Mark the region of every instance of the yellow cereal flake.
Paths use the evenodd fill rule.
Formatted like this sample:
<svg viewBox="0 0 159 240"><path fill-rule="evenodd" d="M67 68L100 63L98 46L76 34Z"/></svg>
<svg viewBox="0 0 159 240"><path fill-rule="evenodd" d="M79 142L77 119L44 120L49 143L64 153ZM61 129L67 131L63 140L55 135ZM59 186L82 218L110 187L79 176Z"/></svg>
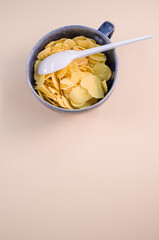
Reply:
<svg viewBox="0 0 159 240"><path fill-rule="evenodd" d="M57 77L60 79L64 77L66 73L67 68L65 67L66 68L60 69L60 70L56 72Z"/></svg>
<svg viewBox="0 0 159 240"><path fill-rule="evenodd" d="M88 56L88 57L90 61L104 62L106 61L106 55L102 53L97 53L99 54L95 54Z"/></svg>
<svg viewBox="0 0 159 240"><path fill-rule="evenodd" d="M72 39L66 39L63 43L63 49L66 50L72 50L73 48L76 44Z"/></svg>
<svg viewBox="0 0 159 240"><path fill-rule="evenodd" d="M88 61L89 60L85 57L83 58L76 59L73 61L78 67L87 65Z"/></svg>
<svg viewBox="0 0 159 240"><path fill-rule="evenodd" d="M80 86L76 86L78 87L74 87L70 93L70 97L72 101L78 104L83 103L91 98L91 96L87 90L87 89L84 88Z"/></svg>
<svg viewBox="0 0 159 240"><path fill-rule="evenodd" d="M101 81L98 77L92 74L90 74L82 78L81 83L80 83L82 87L88 90L89 94L93 97L99 99L97 98L102 98L104 97L104 93L102 88Z"/></svg>
<svg viewBox="0 0 159 240"><path fill-rule="evenodd" d="M37 58L40 60L42 60L51 55L52 51L51 53L52 49L53 48L49 47L45 49L38 54Z"/></svg>
<svg viewBox="0 0 159 240"><path fill-rule="evenodd" d="M104 93L107 93L108 89L107 85L106 80L104 80L101 82L102 86L102 87L104 91Z"/></svg>
<svg viewBox="0 0 159 240"><path fill-rule="evenodd" d="M96 75L102 80L106 80L107 82L110 78L112 73L111 72L110 68L106 65L103 63L98 63L96 64L95 64L93 68L95 73L95 75Z"/></svg>
<svg viewBox="0 0 159 240"><path fill-rule="evenodd" d="M98 100L95 98L91 98L90 100L86 101L84 105L79 106L80 110L81 109L88 107L89 107L94 104L97 103Z"/></svg>

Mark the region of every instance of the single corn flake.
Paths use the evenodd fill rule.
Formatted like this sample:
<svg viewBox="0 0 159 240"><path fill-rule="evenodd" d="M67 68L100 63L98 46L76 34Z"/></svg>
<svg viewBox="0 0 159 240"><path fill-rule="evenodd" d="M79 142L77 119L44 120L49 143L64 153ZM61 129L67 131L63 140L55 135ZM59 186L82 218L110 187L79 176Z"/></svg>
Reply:
<svg viewBox="0 0 159 240"><path fill-rule="evenodd" d="M106 80L104 80L101 82L102 86L102 87L104 91L104 93L107 93L108 89L107 85Z"/></svg>
<svg viewBox="0 0 159 240"><path fill-rule="evenodd" d="M85 102L91 98L91 96L88 91L84 88L80 86L76 86L78 87L73 88L71 92L70 93L70 98L73 102L77 103L81 104L79 103L83 103Z"/></svg>
<svg viewBox="0 0 159 240"><path fill-rule="evenodd" d="M94 65L94 69L95 75L97 75L101 80L105 80L108 81L110 79L111 75L111 71L109 67L103 63L98 63Z"/></svg>
<svg viewBox="0 0 159 240"><path fill-rule="evenodd" d="M88 90L89 94L93 97L99 99L97 98L102 98L104 97L104 93L102 88L101 81L98 77L92 74L88 74L90 75L87 75L82 78L80 83L82 87Z"/></svg>

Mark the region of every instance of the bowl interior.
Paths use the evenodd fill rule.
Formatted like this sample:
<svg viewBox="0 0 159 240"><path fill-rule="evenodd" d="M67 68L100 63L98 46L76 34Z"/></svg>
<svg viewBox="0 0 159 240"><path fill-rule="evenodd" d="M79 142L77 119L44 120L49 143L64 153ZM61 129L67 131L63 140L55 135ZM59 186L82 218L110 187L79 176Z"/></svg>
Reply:
<svg viewBox="0 0 159 240"><path fill-rule="evenodd" d="M90 38L94 39L98 44L103 45L111 42L110 41L103 33L102 33L98 31L97 30L82 26L78 26L74 25L75 26L68 26L57 29L47 34L37 42L37 43L32 50L28 61L27 68L27 76L31 89L36 96L37 96L37 94L34 88L34 66L36 59L37 61L37 56L40 51L42 51L49 42L63 38L73 38L81 35ZM105 53L107 57L107 59L106 64L109 66L113 73L111 78L107 83L108 87L108 91L105 97L110 94L110 90L111 90L114 84L116 72L117 58L115 50L114 49L106 52ZM105 99L102 99L94 105L92 107L96 105L100 102L104 100ZM39 100L43 103L44 100L42 100L38 97ZM83 109L78 109L81 110Z"/></svg>

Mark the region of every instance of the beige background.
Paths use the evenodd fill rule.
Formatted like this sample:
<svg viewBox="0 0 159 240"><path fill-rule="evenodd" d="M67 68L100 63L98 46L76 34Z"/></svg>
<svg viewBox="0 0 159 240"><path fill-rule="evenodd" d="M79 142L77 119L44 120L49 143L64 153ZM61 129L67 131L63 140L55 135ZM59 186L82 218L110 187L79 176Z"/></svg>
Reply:
<svg viewBox="0 0 159 240"><path fill-rule="evenodd" d="M1 68L0 72L1 80L0 88L1 92L1 135L0 186L0 240L79 240L83 239L92 240L159 240L159 234L159 126L159 73L158 50L159 36L158 25L159 19L158 15L159 5L158 0L143 0L139 1L117 0L110 1L100 0L94 2L90 0L75 1L71 0L65 1L28 1L1 1L0 15L1 33ZM120 62L120 70L117 85L114 92L107 102L97 110L79 115L64 115L53 112L45 107L37 101L29 89L25 78L25 69L28 56L32 48L39 39L48 32L64 25L77 24L98 28L106 20L112 21L117 28L111 41L122 40L152 33L153 39L120 48L117 50Z"/></svg>

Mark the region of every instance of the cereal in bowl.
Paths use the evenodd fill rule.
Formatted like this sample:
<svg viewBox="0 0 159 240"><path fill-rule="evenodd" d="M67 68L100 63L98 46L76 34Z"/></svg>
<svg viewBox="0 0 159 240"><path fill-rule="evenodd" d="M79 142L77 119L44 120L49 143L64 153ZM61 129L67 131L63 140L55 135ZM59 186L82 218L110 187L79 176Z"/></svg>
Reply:
<svg viewBox="0 0 159 240"><path fill-rule="evenodd" d="M68 50L82 51L83 50L99 46L93 39L87 38L83 36L79 36L72 39L63 38L57 41L53 41L46 45L44 50L40 52L37 56L37 60L34 66L34 72L35 88L41 98L53 105L59 107L67 109L79 109L88 107L96 103L99 99L103 99L108 90L107 86L107 82L111 77L112 73L110 69L106 64L106 55L102 53L95 54L72 61L68 66L60 70L50 74L42 75L37 74L37 70L38 66L42 60L51 55L58 52Z"/></svg>

